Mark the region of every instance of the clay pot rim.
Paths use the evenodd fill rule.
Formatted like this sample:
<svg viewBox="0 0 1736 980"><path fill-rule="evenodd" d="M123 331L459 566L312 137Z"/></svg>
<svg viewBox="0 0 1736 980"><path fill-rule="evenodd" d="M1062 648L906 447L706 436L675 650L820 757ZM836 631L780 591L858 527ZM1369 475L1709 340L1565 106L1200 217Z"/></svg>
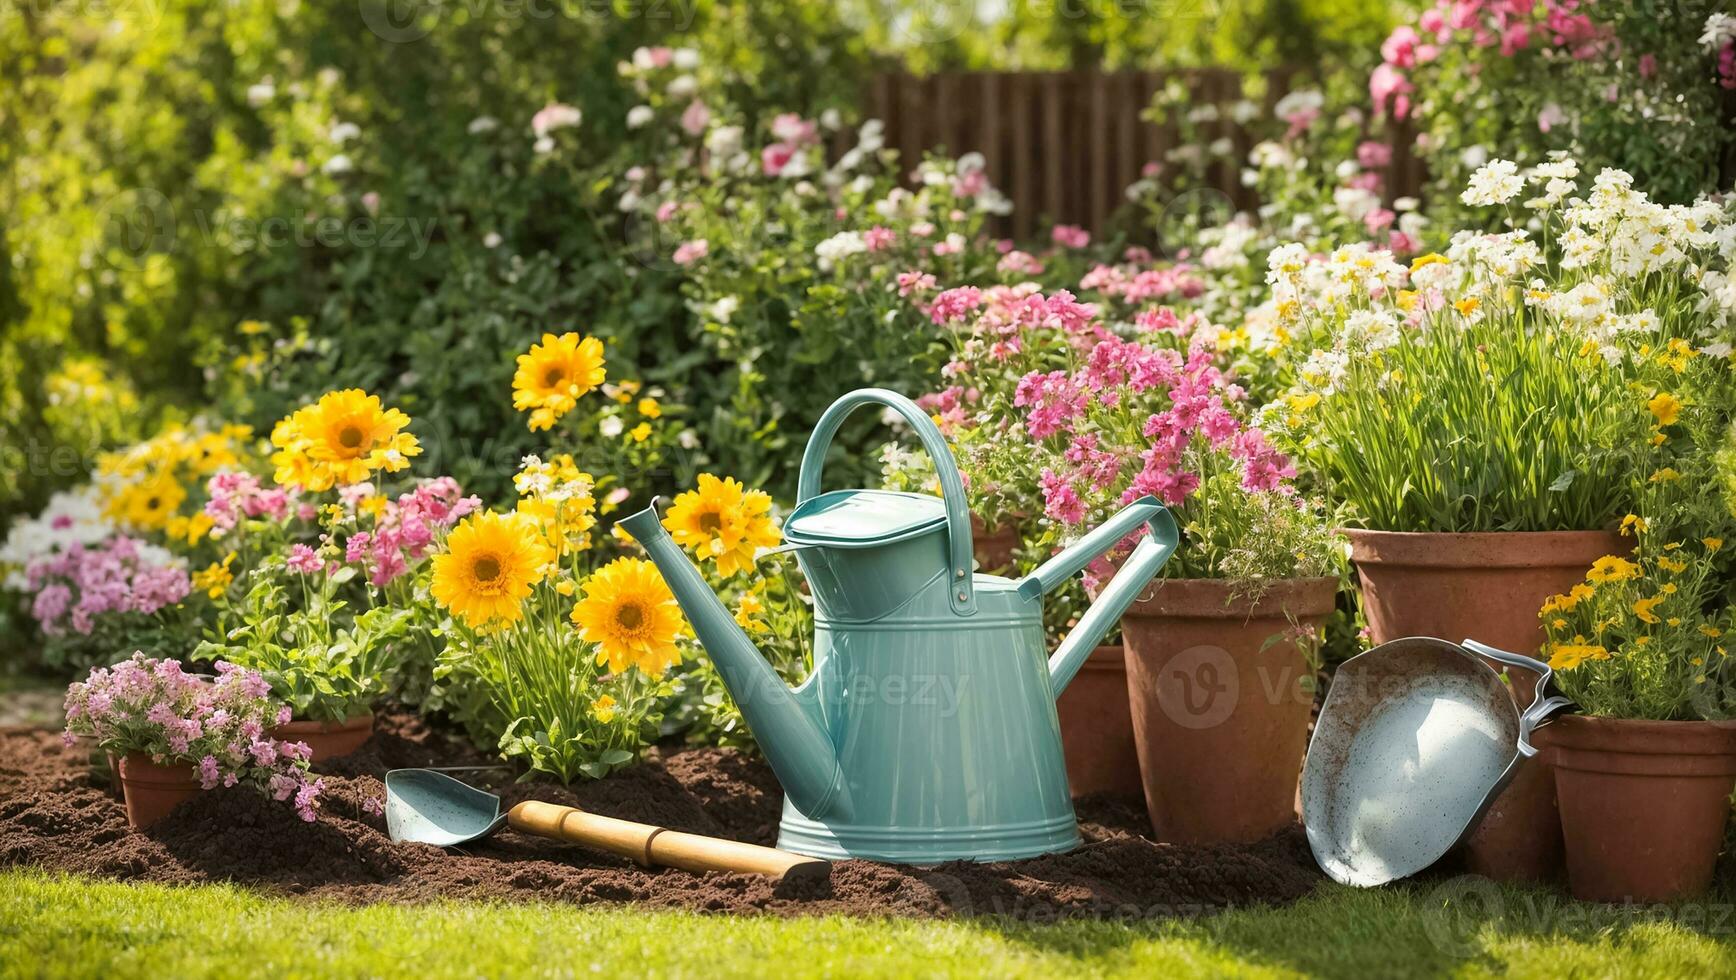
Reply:
<svg viewBox="0 0 1736 980"><path fill-rule="evenodd" d="M1587 567L1605 555L1631 552L1631 544L1614 530L1443 532L1392 531L1344 527L1338 531L1350 541L1352 562L1411 567L1462 568L1529 568L1580 565Z"/></svg>
<svg viewBox="0 0 1736 980"><path fill-rule="evenodd" d="M373 711L361 714L353 715L341 721L319 721L303 719L294 719L281 725L274 726L273 732L281 736L287 734L322 734L353 731L372 726L377 718Z"/></svg>
<svg viewBox="0 0 1736 980"><path fill-rule="evenodd" d="M1736 756L1736 720L1685 720L1677 721L1621 718L1576 714L1562 715L1537 733L1550 732L1550 745L1569 752L1613 753L1623 755L1688 756Z"/></svg>
<svg viewBox="0 0 1736 980"><path fill-rule="evenodd" d="M1214 579L1155 579L1151 586L1124 614L1124 618L1192 618L1238 620L1261 618L1282 618L1287 614L1299 617L1318 617L1330 614L1335 607L1340 581L1336 576L1272 579L1257 601L1235 596L1236 588L1246 584L1246 580Z"/></svg>
<svg viewBox="0 0 1736 980"><path fill-rule="evenodd" d="M117 774L123 782L138 784L165 785L199 785L194 760L161 764L154 762L149 753L141 751L131 751L120 756Z"/></svg>

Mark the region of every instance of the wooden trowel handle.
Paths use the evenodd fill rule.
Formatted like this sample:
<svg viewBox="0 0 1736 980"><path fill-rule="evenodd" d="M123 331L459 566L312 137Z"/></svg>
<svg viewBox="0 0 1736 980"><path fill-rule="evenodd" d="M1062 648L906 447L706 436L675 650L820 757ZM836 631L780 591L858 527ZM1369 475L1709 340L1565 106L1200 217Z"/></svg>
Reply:
<svg viewBox="0 0 1736 980"><path fill-rule="evenodd" d="M515 805L508 813L508 825L516 831L546 838L571 841L623 856L642 864L671 867L691 871L728 871L764 874L778 878L828 874L829 862L768 847L666 830L655 826L593 814L579 809L528 800Z"/></svg>

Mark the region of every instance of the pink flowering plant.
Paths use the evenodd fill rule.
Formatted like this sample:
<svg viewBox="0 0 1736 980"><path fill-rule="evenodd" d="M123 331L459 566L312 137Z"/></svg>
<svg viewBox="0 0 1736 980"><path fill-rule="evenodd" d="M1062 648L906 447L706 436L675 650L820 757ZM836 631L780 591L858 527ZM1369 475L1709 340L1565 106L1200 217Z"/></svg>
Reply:
<svg viewBox="0 0 1736 980"><path fill-rule="evenodd" d="M1736 110L1736 25L1722 0L1694 0L1664 5L1582 0L1434 0L1409 23L1397 27L1381 47L1382 62L1370 75L1367 86L1377 112L1414 123L1443 219L1460 217L1450 213L1469 174L1491 159L1504 158L1525 166L1543 163L1551 152L1569 152L1592 174L1611 166L1627 171L1664 203L1686 203L1700 193L1730 186Z"/></svg>
<svg viewBox="0 0 1736 980"><path fill-rule="evenodd" d="M1188 341L1172 311L1142 319L1125 335L1109 327L1094 308L1062 290L1046 296L1030 285L978 292L948 291L935 300L932 314L958 330L958 355L945 369L952 386L927 400L961 449L974 496L1032 494L1026 502L1043 515L1039 546L1053 546L1090 528L1130 501L1151 494L1173 509L1189 541L1164 568L1169 577L1236 579L1258 592L1263 581L1335 574L1339 555L1320 508L1302 499L1291 484L1296 468L1245 417L1245 392L1217 364L1213 347ZM1103 577L1109 566L1100 562L1092 576Z"/></svg>
<svg viewBox="0 0 1736 980"><path fill-rule="evenodd" d="M111 660L117 645L131 643L157 650L184 647L197 626L188 624L181 604L192 588L185 562L161 547L122 533L88 544L76 540L29 563L13 583L29 598L28 610L43 635L42 659L47 666L80 669Z"/></svg>
<svg viewBox="0 0 1736 980"><path fill-rule="evenodd" d="M188 674L177 660L151 658L138 653L117 665L92 669L85 680L71 684L64 699L67 722L63 739L71 746L79 737L93 739L98 749L114 755L143 754L159 765L190 765L203 789L247 784L293 806L304 821L315 821L322 782L308 777L308 745L274 739L270 730L290 720L291 708L271 696L271 685L261 674L221 661L215 664L215 678Z"/></svg>
<svg viewBox="0 0 1736 980"><path fill-rule="evenodd" d="M222 511L217 525L244 528L239 537L252 557L217 595L218 621L211 638L193 652L199 659L224 660L259 671L301 720L339 721L366 712L388 692L420 702L428 696L444 618L428 597L426 562L444 531L481 505L448 476L417 482L396 497L381 493L371 482L334 488L335 501L317 507L303 500L295 507L252 508L250 502L269 492L248 474L222 474L214 478L210 510Z"/></svg>

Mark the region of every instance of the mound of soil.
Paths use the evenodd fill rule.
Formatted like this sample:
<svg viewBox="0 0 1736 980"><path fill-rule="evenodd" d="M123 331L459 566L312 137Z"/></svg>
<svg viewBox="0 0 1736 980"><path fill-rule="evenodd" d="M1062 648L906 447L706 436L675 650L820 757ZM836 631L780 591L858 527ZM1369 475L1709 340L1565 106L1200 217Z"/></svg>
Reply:
<svg viewBox="0 0 1736 980"><path fill-rule="evenodd" d="M0 731L0 866L29 865L119 879L175 883L228 881L278 893L350 901L413 901L449 897L611 902L706 911L932 917L1002 915L1037 921L1085 917L1136 918L1194 914L1228 907L1293 902L1321 881L1299 827L1250 846L1180 846L1153 842L1139 801L1089 798L1078 803L1085 845L1070 853L1022 861L980 864L961 862L922 868L850 860L834 865L829 880L777 883L758 876L643 868L601 852L507 832L458 850L391 842L375 809L384 796L382 777L391 767L485 765L492 761L407 715L384 718L379 732L358 754L323 765L325 801L319 822L305 824L287 807L242 788L203 792L146 832L129 832L117 791L83 748L66 749L54 734L38 730ZM772 845L782 796L766 764L732 749L672 748L654 751L646 763L605 779L567 787L542 783L516 784L504 770L458 774L513 801L534 798L679 830Z"/></svg>

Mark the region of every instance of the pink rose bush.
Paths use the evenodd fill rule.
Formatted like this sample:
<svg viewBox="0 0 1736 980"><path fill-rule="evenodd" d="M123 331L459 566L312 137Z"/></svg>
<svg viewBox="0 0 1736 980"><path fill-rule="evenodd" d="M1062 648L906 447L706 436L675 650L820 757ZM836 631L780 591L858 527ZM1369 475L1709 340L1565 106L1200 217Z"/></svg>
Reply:
<svg viewBox="0 0 1736 980"><path fill-rule="evenodd" d="M71 746L80 737L93 739L100 750L116 755L141 752L159 765L191 765L203 789L247 784L293 806L303 821L315 821L322 783L308 776L309 747L304 743L277 740L270 735L272 728L290 721L290 708L270 696L270 684L258 673L217 661L215 679L191 675L175 660L150 658L140 653L114 666L94 668L85 680L70 685L65 698L67 724L63 738Z"/></svg>
<svg viewBox="0 0 1736 980"><path fill-rule="evenodd" d="M1376 114L1412 121L1438 197L1447 202L1469 173L1492 158L1506 158L1524 166L1540 163L1552 152L1570 153L1593 173L1610 165L1633 174L1654 196L1672 203L1686 203L1701 191L1721 184L1719 163L1736 139L1727 123L1723 92L1736 84L1736 22L1720 3L1702 0L1660 7L1593 0L1437 0L1410 23L1397 27L1380 48L1381 62L1367 79L1367 93Z"/></svg>

